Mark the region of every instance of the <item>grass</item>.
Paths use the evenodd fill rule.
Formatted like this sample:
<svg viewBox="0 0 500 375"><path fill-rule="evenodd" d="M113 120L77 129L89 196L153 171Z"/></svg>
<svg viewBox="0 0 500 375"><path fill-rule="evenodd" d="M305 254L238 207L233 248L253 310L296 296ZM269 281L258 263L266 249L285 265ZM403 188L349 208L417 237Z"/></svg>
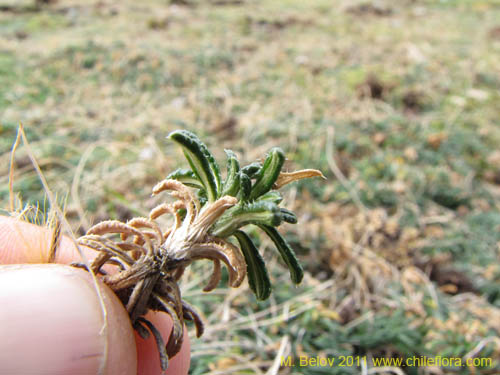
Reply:
<svg viewBox="0 0 500 375"><path fill-rule="evenodd" d="M286 274L265 239L259 244L271 266L274 291L271 301L258 303L247 289L231 291L222 287L208 296L199 292L203 273L190 272L184 281L184 296L204 313L210 329L202 339L193 341L192 374L273 373L277 355L354 355L406 357L416 355L494 357L494 368L478 368L475 373L488 374L499 372L500 252L500 172L498 115L500 43L500 4L496 1L334 2L324 0L267 2L247 0L240 4L218 5L192 0L192 6L172 5L159 1L108 3L62 0L39 11L0 12L0 207L8 207L7 165L18 122L23 122L50 187L67 200L66 213L76 232L109 217L123 219L146 212L153 204L149 198L152 185L182 163L179 152L163 138L179 126L196 132L223 161L223 147L235 149L245 161L252 161L277 144L287 152L290 170L307 167L322 169L329 182L306 181L289 188L285 199L299 214L299 224L285 233L309 271L302 287L289 288ZM27 203L44 202L44 192L22 148L16 158L15 188ZM279 373L360 373L355 367L309 368L282 368ZM470 368L443 369L443 373L469 373ZM416 368L402 368L403 373L416 374Z"/></svg>

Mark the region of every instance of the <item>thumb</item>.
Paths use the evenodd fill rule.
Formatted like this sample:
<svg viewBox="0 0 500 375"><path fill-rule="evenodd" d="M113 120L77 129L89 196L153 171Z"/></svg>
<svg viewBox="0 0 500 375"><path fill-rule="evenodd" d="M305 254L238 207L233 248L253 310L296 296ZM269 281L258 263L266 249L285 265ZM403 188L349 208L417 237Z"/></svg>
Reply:
<svg viewBox="0 0 500 375"><path fill-rule="evenodd" d="M0 347L0 373L19 374L89 374L93 373L118 374L135 374L137 365L136 350L133 331L127 314L117 297L104 284L100 286L104 309L101 304L94 282L88 272L60 264L43 264L39 265L18 265L0 266Z"/></svg>

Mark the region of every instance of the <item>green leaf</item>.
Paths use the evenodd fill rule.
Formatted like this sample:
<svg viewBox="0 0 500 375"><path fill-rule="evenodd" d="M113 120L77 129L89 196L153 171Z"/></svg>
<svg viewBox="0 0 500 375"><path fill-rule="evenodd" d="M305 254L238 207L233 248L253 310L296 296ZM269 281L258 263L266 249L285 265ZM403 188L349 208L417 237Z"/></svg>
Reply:
<svg viewBox="0 0 500 375"><path fill-rule="evenodd" d="M257 162L255 162L246 166L241 169L241 172L247 175L248 175L248 177L252 178L261 170L262 166L262 164Z"/></svg>
<svg viewBox="0 0 500 375"><path fill-rule="evenodd" d="M302 281L303 277L303 271L302 267L298 261L295 254L293 250L286 241L274 227L268 225L262 224L257 225L270 237L276 246L282 258L289 269L291 279L293 283L298 284Z"/></svg>
<svg viewBox="0 0 500 375"><path fill-rule="evenodd" d="M239 177L239 183L240 189L238 194L238 198L241 202L245 202L249 199L251 191L251 179L245 174L240 172Z"/></svg>
<svg viewBox="0 0 500 375"><path fill-rule="evenodd" d="M186 169L177 169L166 177L168 179L173 179L179 181L188 186L189 186L200 189L204 189L203 185L201 184L199 179L197 177L192 170Z"/></svg>
<svg viewBox="0 0 500 375"><path fill-rule="evenodd" d="M270 201L276 204L280 204L283 199L281 195L278 191L270 191L262 195L258 198L258 201Z"/></svg>
<svg viewBox="0 0 500 375"><path fill-rule="evenodd" d="M276 226L280 224L282 220L282 216L279 207L271 202L264 201L262 202L255 202L248 204L239 204L228 209L211 227L210 232L213 236L226 237L231 235L238 229L249 224L263 224L272 226Z"/></svg>
<svg viewBox="0 0 500 375"><path fill-rule="evenodd" d="M280 208L281 213L283 218L283 221L288 222L286 223L296 224L298 221L297 217L294 212L285 208Z"/></svg>
<svg viewBox="0 0 500 375"><path fill-rule="evenodd" d="M225 150L227 157L227 176L225 181L223 185L221 196L225 196L228 195L232 196L236 196L239 188L239 174L240 166L236 156L233 151L229 150Z"/></svg>
<svg viewBox="0 0 500 375"><path fill-rule="evenodd" d="M249 236L244 231L237 230L234 234L238 241L246 261L249 286L256 296L257 300L265 300L270 297L271 289L271 285L268 273L263 259Z"/></svg>
<svg viewBox="0 0 500 375"><path fill-rule="evenodd" d="M285 160L285 156L283 151L279 148L273 148L269 153L262 167L257 176L257 178L251 192L250 199L256 199L270 190L278 177Z"/></svg>
<svg viewBox="0 0 500 375"><path fill-rule="evenodd" d="M201 207L202 207L206 204L208 200L207 198L206 191L203 189L199 189L197 192L197 198L199 202Z"/></svg>
<svg viewBox="0 0 500 375"><path fill-rule="evenodd" d="M218 198L221 191L221 180L219 167L212 155L207 148L204 143L201 142L195 134L185 130L176 130L168 135L167 137L180 145L183 149L184 154L190 165L194 174L202 184L207 192L207 196L210 202L214 202Z"/></svg>

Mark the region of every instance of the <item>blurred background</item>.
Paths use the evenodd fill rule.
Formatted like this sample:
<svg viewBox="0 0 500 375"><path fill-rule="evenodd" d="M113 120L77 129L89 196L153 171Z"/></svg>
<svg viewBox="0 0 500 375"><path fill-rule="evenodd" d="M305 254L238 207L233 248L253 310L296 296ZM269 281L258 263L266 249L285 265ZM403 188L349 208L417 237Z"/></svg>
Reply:
<svg viewBox="0 0 500 375"><path fill-rule="evenodd" d="M225 163L223 148L233 149L245 164L260 158L273 146L281 146L288 156L287 169L317 168L328 178L302 181L284 189L285 205L298 213L299 223L281 229L307 270L304 282L295 289L269 241L262 236L258 244L269 265L274 291L269 301L257 302L246 283L238 290L228 290L224 281L212 294L200 292L212 269L208 262L194 267L182 279L183 296L202 312L208 328L202 339L193 339L191 374L500 374L500 2L496 0L400 0L396 1L300 0L148 0L142 1L0 0L0 208L9 208L8 170L10 153L19 122L23 123L36 157L76 234L82 234L93 224L108 218L124 220L147 213L154 204L150 197L152 185L185 162L178 148L164 138L170 131L180 128L191 130L204 140L221 164ZM407 358L418 356L492 358L491 366L461 367L431 366L376 368L369 359L367 367L280 367L280 356ZM44 191L23 146L15 157L14 189L26 204L38 205L43 213L48 205Z"/></svg>

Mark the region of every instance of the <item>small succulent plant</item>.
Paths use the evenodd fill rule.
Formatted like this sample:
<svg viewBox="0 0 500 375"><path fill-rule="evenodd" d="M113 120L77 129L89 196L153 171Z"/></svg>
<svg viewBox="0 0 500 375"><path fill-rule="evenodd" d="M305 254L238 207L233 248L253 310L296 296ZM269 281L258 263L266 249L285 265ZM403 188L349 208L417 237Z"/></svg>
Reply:
<svg viewBox="0 0 500 375"><path fill-rule="evenodd" d="M177 200L173 203L163 203L152 209L148 217L135 218L125 223L115 220L103 221L90 228L85 235L78 239L78 244L97 250L99 254L90 265L92 271L103 275L102 280L117 294L129 313L133 326L144 339L152 333L157 343L160 356L161 368L166 369L168 365L168 358L174 356L180 349L183 337L184 321L194 321L198 338L203 332L203 323L194 309L182 299L178 283L186 267L196 260L207 259L213 261L213 273L203 291L212 291L222 279L221 262L227 267L230 287L239 287L247 274L250 288L259 300L266 300L271 292L271 285L265 263L249 235L242 230L247 225L254 224L264 231L273 241L289 271L292 282L297 285L303 279L303 271L292 249L276 229L282 222L297 223L297 218L294 213L280 206L282 198L277 190L288 183L304 178L322 176L318 170L303 170L291 173L281 172L286 157L281 149L275 147L269 151L263 163L257 162L241 167L235 154L227 149L227 168L226 179L222 179L219 166L205 145L192 133L185 130L178 130L169 134L168 138L181 146L191 169L177 169L153 188L153 196L167 191ZM170 315L173 321L173 329L166 345L156 327L144 317L148 310L163 311ZM155 219L167 214L172 215L174 220L172 226L163 230ZM103 268L106 264L118 267L118 273L106 273ZM232 237L236 239L234 243L228 240Z"/></svg>

